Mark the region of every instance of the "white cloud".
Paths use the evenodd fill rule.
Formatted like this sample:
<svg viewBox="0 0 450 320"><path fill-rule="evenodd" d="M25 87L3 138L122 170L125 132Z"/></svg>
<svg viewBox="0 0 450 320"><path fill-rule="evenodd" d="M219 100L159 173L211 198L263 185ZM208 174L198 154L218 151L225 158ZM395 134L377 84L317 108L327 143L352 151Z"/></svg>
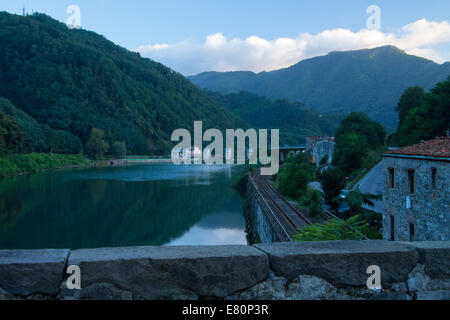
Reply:
<svg viewBox="0 0 450 320"><path fill-rule="evenodd" d="M233 38L228 40L222 33L210 34L203 44L198 44L189 39L176 44L160 44L139 46L136 50L143 56L148 57L165 64L174 69L186 75L190 75L205 71L226 71L249 70L256 72L269 71L287 67L307 58L326 54L332 51L351 50L376 47L386 45L394 45L409 53L427 58L440 63L447 61L450 57L444 55L434 47L444 44L450 44L450 23L446 21L435 22L422 19L406 25L394 32L386 32L363 29L357 32L341 28L323 31L317 34L303 33L294 38L281 38L269 40L256 36L251 36L246 39Z"/></svg>

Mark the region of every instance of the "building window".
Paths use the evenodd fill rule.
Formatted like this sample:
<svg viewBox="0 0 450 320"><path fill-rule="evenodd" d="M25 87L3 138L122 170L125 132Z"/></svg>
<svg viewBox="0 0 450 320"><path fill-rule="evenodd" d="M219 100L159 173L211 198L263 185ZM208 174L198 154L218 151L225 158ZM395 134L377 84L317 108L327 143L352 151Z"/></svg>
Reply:
<svg viewBox="0 0 450 320"><path fill-rule="evenodd" d="M409 225L409 241L413 242L414 240L415 242L415 225L411 223Z"/></svg>
<svg viewBox="0 0 450 320"><path fill-rule="evenodd" d="M435 190L436 188L436 182L437 174L437 170L438 169L434 168L431 170L432 176L431 181L432 189Z"/></svg>
<svg viewBox="0 0 450 320"><path fill-rule="evenodd" d="M409 192L410 194L414 194L415 192L415 171L411 169L409 170L408 171L408 178Z"/></svg>
<svg viewBox="0 0 450 320"><path fill-rule="evenodd" d="M394 168L390 168L388 169L389 173L389 184L390 188L394 189L395 185L395 173Z"/></svg>
<svg viewBox="0 0 450 320"><path fill-rule="evenodd" d="M390 216L390 227L391 231L390 238L391 241L395 241L395 221L394 216Z"/></svg>

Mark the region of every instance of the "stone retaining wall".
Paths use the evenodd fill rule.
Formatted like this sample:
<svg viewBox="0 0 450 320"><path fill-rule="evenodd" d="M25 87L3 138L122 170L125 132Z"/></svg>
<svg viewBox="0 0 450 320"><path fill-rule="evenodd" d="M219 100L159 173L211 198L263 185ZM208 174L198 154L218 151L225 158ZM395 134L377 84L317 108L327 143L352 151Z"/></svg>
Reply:
<svg viewBox="0 0 450 320"><path fill-rule="evenodd" d="M259 242L267 243L278 242L291 241L291 237L283 227L282 227L274 213L258 190L253 179L248 179L247 188L247 198L250 204L249 209L248 216L251 220L249 224L248 224L254 233L256 233L259 240Z"/></svg>
<svg viewBox="0 0 450 320"><path fill-rule="evenodd" d="M247 223L247 229L251 243L268 243L284 241L288 241L290 240L274 217L273 213L270 212L270 209L263 200L259 192L258 193L252 180L250 178L247 184L247 197L246 197L248 206L245 212Z"/></svg>
<svg viewBox="0 0 450 320"><path fill-rule="evenodd" d="M450 299L450 242L425 242L409 243L378 241L336 241L332 242L308 242L261 244L253 246L132 247L77 250L0 250L0 299L207 299L404 299ZM370 265L380 266L383 291L377 292L367 289L366 283L369 276L366 272ZM68 290L66 269L72 265L81 267L81 290Z"/></svg>

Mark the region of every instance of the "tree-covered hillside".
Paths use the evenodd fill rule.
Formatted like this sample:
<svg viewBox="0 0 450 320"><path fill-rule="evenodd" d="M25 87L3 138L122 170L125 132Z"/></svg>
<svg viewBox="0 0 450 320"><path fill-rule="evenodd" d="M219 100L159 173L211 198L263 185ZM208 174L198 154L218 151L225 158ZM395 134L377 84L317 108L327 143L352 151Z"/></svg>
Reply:
<svg viewBox="0 0 450 320"><path fill-rule="evenodd" d="M280 145L295 145L304 143L305 137L309 136L326 135L333 135L339 122L342 118L337 115L323 115L317 112L307 108L303 104L296 102L291 102L285 99L279 100L274 100L251 93L247 92L242 92L234 94L223 95L216 92L208 91L208 95L229 110L246 121L254 128L271 129L280 129Z"/></svg>
<svg viewBox="0 0 450 320"><path fill-rule="evenodd" d="M390 137L390 144L398 146L403 146L412 145L418 143L422 140L430 140L439 136L445 136L450 128L450 76L447 80L439 83L433 88L429 92L425 92L423 88L417 87L408 88L403 94L397 106L400 122L397 132Z"/></svg>
<svg viewBox="0 0 450 320"><path fill-rule="evenodd" d="M288 68L270 72L264 72L257 74L250 72L207 72L188 78L194 83L205 89L226 93L248 91L273 98L286 98L293 101L299 101L320 112L342 111L347 114L354 111L364 112L394 132L398 122L395 107L403 91L407 88L413 86L419 86L430 89L438 82L446 79L450 74L450 62L440 65L429 60L407 54L403 51L389 45L381 48L342 52L333 52L325 56L304 60Z"/></svg>
<svg viewBox="0 0 450 320"><path fill-rule="evenodd" d="M9 144L5 151L9 153L51 152L66 154L77 154L81 152L82 148L81 140L77 137L67 131L53 129L46 125L39 124L37 121L18 108L13 105L6 98L0 98L0 111L16 125L18 139L9 139L9 141L13 140L15 142ZM7 137L14 136L15 133L7 130ZM4 132L5 126L0 125Z"/></svg>
<svg viewBox="0 0 450 320"><path fill-rule="evenodd" d="M137 154L168 152L172 145L170 137L173 130L179 128L192 128L194 120L204 120L204 127L233 128L245 126L244 122L223 108L181 75L164 66L118 46L95 33L83 30L69 30L66 25L40 13L25 17L0 12L0 96L10 100L14 105L36 120L36 124L15 110L18 122L27 122L26 126L28 131L36 130L41 131L48 127L64 131L69 135L78 137L85 147L92 128L97 128L105 131L105 139L112 141L125 141L129 152ZM31 151L39 151L41 141L28 141ZM39 133L35 139L43 139Z"/></svg>

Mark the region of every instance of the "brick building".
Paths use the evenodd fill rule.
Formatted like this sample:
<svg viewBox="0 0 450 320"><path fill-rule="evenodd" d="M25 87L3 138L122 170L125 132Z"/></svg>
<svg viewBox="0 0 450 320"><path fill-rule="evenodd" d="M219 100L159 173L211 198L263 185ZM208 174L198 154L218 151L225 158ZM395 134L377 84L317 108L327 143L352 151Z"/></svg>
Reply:
<svg viewBox="0 0 450 320"><path fill-rule="evenodd" d="M433 140L424 142L397 150L388 152L382 156L385 171L384 190L383 238L387 240L405 241L450 240L450 137L442 137Z"/></svg>

